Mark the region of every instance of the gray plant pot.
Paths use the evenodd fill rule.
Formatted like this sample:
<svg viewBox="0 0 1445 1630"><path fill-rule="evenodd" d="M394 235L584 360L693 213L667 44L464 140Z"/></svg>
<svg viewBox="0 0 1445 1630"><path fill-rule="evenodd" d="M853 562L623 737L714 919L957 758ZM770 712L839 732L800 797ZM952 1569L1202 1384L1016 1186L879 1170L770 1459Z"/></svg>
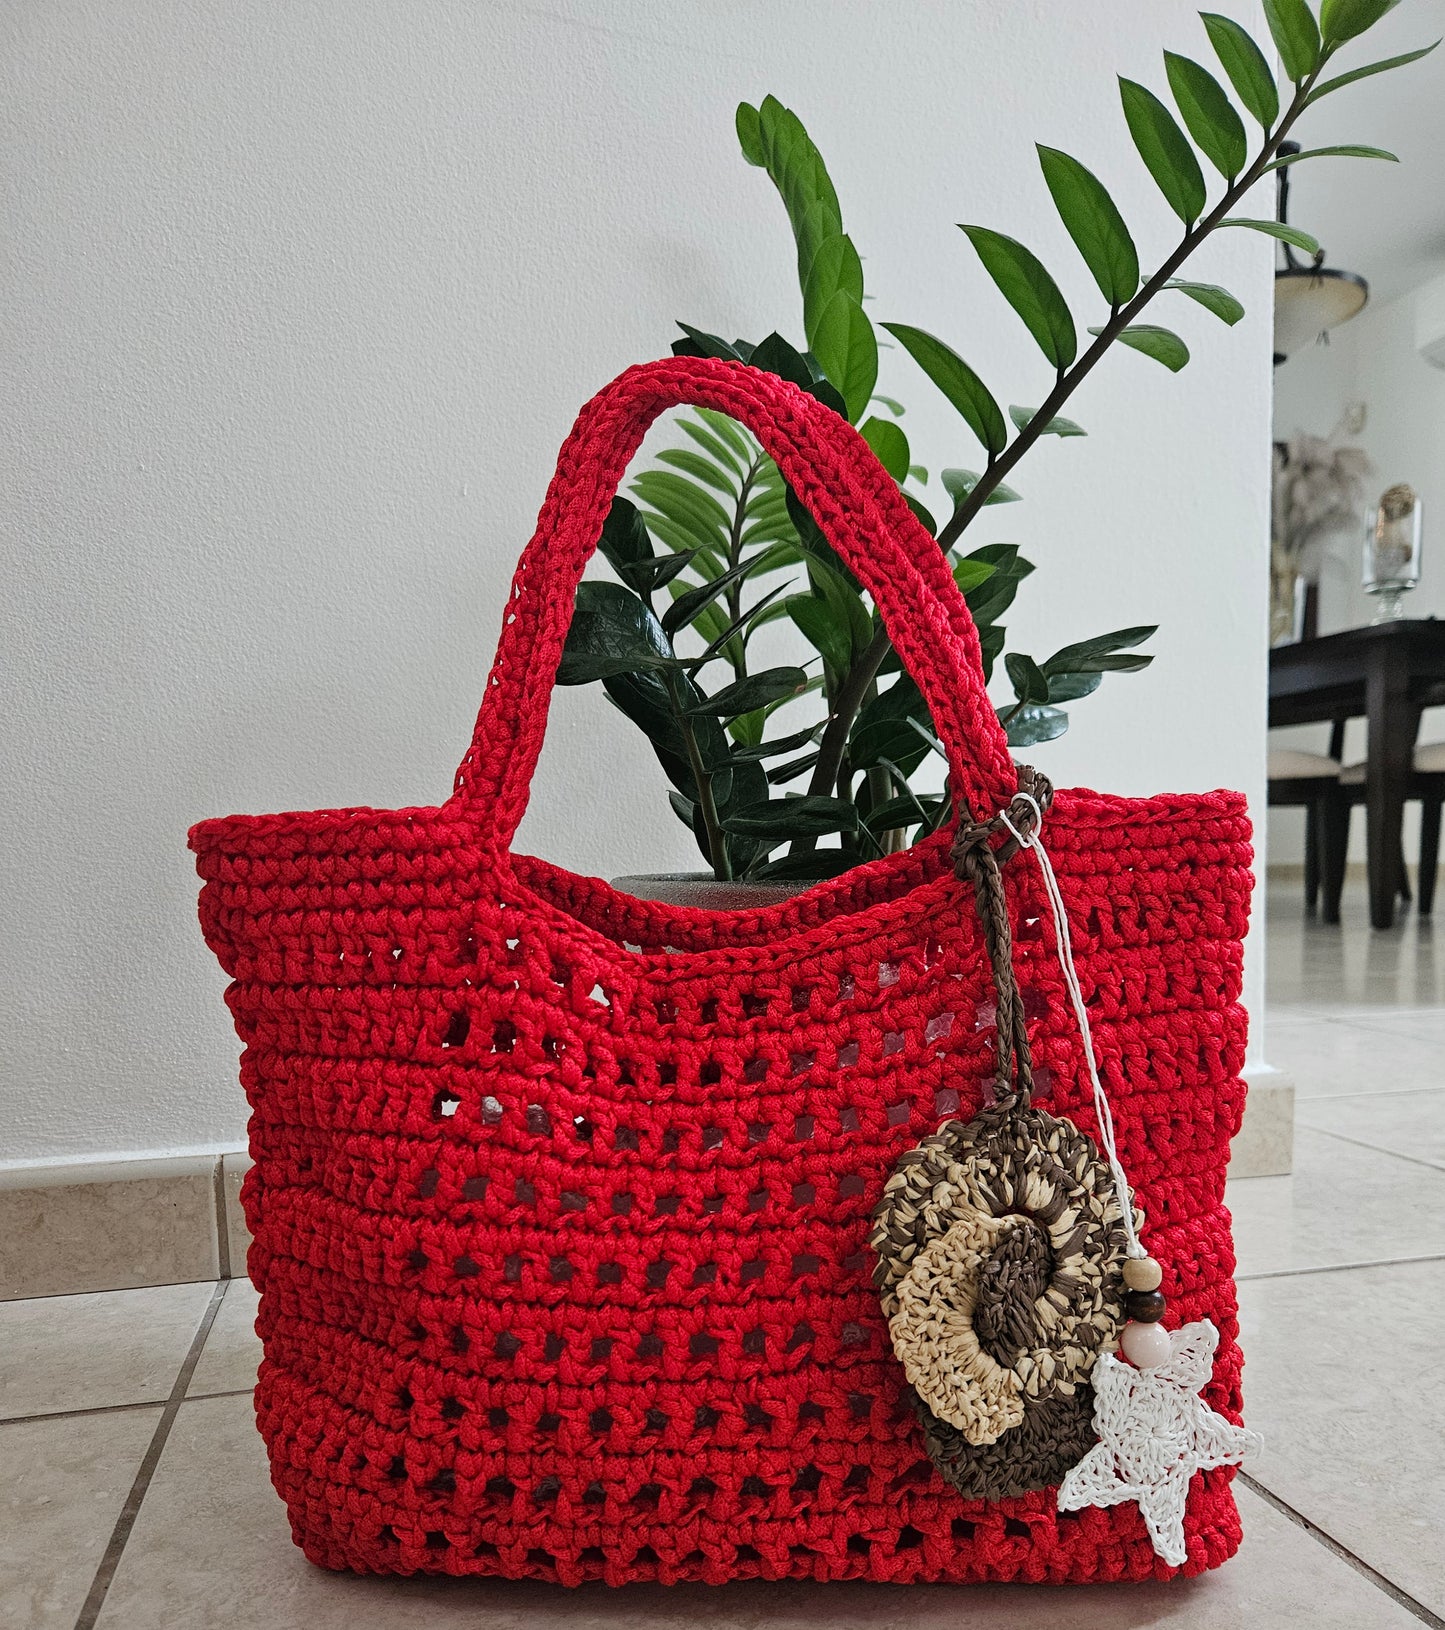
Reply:
<svg viewBox="0 0 1445 1630"><path fill-rule="evenodd" d="M783 882L723 882L706 873L689 873L624 875L611 881L616 889L635 898L677 906L723 911L758 909L778 904L797 896L813 885L807 881Z"/></svg>

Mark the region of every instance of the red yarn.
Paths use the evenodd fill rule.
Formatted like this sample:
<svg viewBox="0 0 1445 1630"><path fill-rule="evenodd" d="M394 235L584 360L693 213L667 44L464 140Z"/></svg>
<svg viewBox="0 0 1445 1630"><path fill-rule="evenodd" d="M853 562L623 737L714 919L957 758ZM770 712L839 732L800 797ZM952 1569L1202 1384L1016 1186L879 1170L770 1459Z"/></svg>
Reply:
<svg viewBox="0 0 1445 1630"><path fill-rule="evenodd" d="M932 1468L870 1279L868 1219L894 1161L943 1117L975 1110L992 1071L992 992L971 898L949 868L950 830L768 909L713 914L640 902L510 848L537 755L574 591L622 472L658 412L684 401L727 411L752 428L877 602L896 646L927 696L954 778L975 813L993 814L1013 792L1013 766L982 682L977 636L940 552L854 430L790 384L732 363L674 359L629 370L583 409L516 576L496 662L454 796L439 809L330 811L208 821L193 829L205 937L229 974L255 1165L244 1188L265 1353L255 1399L274 1479L306 1556L327 1568L588 1579L1090 1580L1165 1576L1134 1505L1059 1514L1053 1490L991 1505L962 1501ZM1243 797L1229 792L1138 800L1059 792L1047 826L1125 1165L1139 1193L1176 1321L1212 1318L1222 1335L1208 1402L1238 1418L1240 1362L1224 1166L1243 1106L1240 974L1252 859ZM1096 1134L1085 1073L1035 868L1005 869L1042 1103ZM1190 1574L1220 1563L1240 1540L1228 1470L1196 1477L1186 1520Z"/></svg>

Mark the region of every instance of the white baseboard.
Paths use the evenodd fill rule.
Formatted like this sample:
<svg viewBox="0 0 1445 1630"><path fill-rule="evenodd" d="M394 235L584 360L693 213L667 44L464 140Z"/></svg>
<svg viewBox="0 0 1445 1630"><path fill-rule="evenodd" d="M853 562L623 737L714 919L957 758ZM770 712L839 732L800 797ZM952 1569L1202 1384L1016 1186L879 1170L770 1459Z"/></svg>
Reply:
<svg viewBox="0 0 1445 1630"><path fill-rule="evenodd" d="M239 1186L250 1159L239 1149L131 1159L111 1158L12 1166L0 1171L0 1300L189 1282L244 1274L248 1236L239 1203Z"/></svg>
<svg viewBox="0 0 1445 1630"><path fill-rule="evenodd" d="M1228 1176L1232 1178L1283 1175L1292 1171L1295 1087L1292 1077L1266 1064L1247 1067L1243 1073L1247 1094L1241 1126L1232 1143Z"/></svg>

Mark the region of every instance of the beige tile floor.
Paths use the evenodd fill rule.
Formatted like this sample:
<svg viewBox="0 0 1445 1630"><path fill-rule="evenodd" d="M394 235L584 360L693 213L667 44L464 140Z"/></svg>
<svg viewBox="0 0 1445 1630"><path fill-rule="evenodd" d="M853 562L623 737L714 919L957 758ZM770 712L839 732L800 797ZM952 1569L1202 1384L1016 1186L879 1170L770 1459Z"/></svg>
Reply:
<svg viewBox="0 0 1445 1630"><path fill-rule="evenodd" d="M723 1630L903 1630L985 1623L992 1630L1267 1627L1354 1630L1445 1621L1445 1249L1445 935L1409 918L1391 934L1371 935L1358 900L1341 930L1303 922L1292 890L1271 901L1269 1058L1297 1078L1300 1126L1295 1175L1234 1183L1250 1421L1267 1435L1267 1453L1239 1487L1246 1537L1240 1556L1214 1576L1167 1585L1040 1590L779 1585L568 1592L534 1583L362 1580L314 1571L293 1548L252 1424L248 1391L257 1356L253 1292L244 1280L0 1304L0 1626L100 1630L351 1630L470 1627L474 1630L674 1630L703 1624Z"/></svg>

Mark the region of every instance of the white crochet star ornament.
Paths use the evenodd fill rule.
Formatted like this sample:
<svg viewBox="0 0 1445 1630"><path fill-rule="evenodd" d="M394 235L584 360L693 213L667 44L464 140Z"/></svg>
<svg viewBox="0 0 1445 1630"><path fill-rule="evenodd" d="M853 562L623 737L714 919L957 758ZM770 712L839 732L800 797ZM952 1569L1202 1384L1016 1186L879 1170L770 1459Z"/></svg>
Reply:
<svg viewBox="0 0 1445 1630"><path fill-rule="evenodd" d="M1064 1476L1057 1501L1060 1511L1137 1501L1156 1554L1174 1567L1185 1563L1184 1514L1191 1479L1197 1470L1240 1464L1258 1453L1263 1443L1258 1433L1232 1424L1206 1405L1198 1393L1210 1378L1219 1337L1213 1323L1205 1319L1170 1332L1170 1358L1156 1366L1140 1370L1109 1353L1101 1354L1091 1374L1095 1395L1094 1427L1101 1441Z"/></svg>

